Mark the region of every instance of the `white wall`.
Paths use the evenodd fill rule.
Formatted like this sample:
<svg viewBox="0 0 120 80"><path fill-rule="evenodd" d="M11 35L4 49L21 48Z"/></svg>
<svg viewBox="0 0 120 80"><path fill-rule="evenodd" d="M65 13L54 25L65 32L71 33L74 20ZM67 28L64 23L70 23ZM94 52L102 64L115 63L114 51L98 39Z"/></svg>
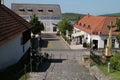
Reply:
<svg viewBox="0 0 120 80"><path fill-rule="evenodd" d="M39 21L43 22L45 29L46 32L53 32L53 28L55 25L52 25L54 24L52 23L57 24L62 20L41 20ZM56 27L57 27L58 26L56 26Z"/></svg>
<svg viewBox="0 0 120 80"><path fill-rule="evenodd" d="M98 36L98 48L104 48L104 40L106 39L107 41L108 36ZM112 36L112 39L115 39L115 48L119 48L119 44L118 44L115 36ZM94 36L93 38L95 38ZM96 36L96 38L97 38L97 37Z"/></svg>
<svg viewBox="0 0 120 80"><path fill-rule="evenodd" d="M21 44L21 39L22 35L20 35L10 41L6 43L1 46L0 47L0 69L5 68L9 66L18 62L27 50L29 48L30 42L29 40L24 46L24 50L25 50L23 53L23 46Z"/></svg>
<svg viewBox="0 0 120 80"><path fill-rule="evenodd" d="M49 19L47 20L43 19L43 20L39 18L39 21L43 22L45 28L44 28L46 32L53 32L53 27L56 26L52 24L54 23L55 24L58 24L62 19L53 20ZM30 20L30 16L28 15L19 15L25 19L27 19L25 20L29 22Z"/></svg>
<svg viewBox="0 0 120 80"><path fill-rule="evenodd" d="M106 39L107 41L108 36L103 36L95 35L91 35L79 29L74 27L73 34L79 34L79 33L84 35L83 43L85 39L86 41L86 36L87 38L87 43L90 43L90 39L93 40L98 40L98 48L104 48L104 40ZM119 48L119 45L117 41L115 36L112 36L113 39L115 39L115 48Z"/></svg>

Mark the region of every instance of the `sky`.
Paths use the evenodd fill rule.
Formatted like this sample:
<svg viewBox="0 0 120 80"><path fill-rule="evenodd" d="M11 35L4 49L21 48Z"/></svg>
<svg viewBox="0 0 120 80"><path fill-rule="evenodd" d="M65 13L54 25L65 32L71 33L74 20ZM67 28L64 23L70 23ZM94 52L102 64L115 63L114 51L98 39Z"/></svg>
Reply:
<svg viewBox="0 0 120 80"><path fill-rule="evenodd" d="M59 4L61 8L62 13L77 13L84 14L88 14L88 13L92 15L99 15L113 13L120 13L120 0L4 0L4 3L7 7L11 8L11 3L26 3L30 4L28 3L39 4Z"/></svg>

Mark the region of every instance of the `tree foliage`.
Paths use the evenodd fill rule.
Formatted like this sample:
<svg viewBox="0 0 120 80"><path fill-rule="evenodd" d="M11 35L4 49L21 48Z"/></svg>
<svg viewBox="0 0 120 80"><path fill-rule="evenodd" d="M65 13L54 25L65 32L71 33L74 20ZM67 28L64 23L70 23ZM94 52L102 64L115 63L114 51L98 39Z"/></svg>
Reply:
<svg viewBox="0 0 120 80"><path fill-rule="evenodd" d="M36 34L42 31L43 29L44 31L44 26L42 22L39 21L37 16L35 14L31 16L30 24L32 25L32 29L31 30L33 34Z"/></svg>
<svg viewBox="0 0 120 80"><path fill-rule="evenodd" d="M83 14L71 13L63 13L62 16L63 20L65 18L71 21L75 21L78 20L78 17L83 17L85 15Z"/></svg>
<svg viewBox="0 0 120 80"><path fill-rule="evenodd" d="M117 39L117 41L120 45L120 33L116 36Z"/></svg>
<svg viewBox="0 0 120 80"><path fill-rule="evenodd" d="M119 72L120 68L120 53L116 53L111 59L110 61L111 67L113 70L118 70Z"/></svg>
<svg viewBox="0 0 120 80"><path fill-rule="evenodd" d="M69 20L65 19L64 19L58 23L58 28L61 32L62 34L66 35L66 31L67 29L70 34L73 30L73 28Z"/></svg>
<svg viewBox="0 0 120 80"><path fill-rule="evenodd" d="M116 20L116 24L118 32L120 32L120 19L117 18ZM117 41L120 45L120 33L116 36L117 39Z"/></svg>
<svg viewBox="0 0 120 80"><path fill-rule="evenodd" d="M120 19L118 18L117 17L116 22L117 29L120 33Z"/></svg>

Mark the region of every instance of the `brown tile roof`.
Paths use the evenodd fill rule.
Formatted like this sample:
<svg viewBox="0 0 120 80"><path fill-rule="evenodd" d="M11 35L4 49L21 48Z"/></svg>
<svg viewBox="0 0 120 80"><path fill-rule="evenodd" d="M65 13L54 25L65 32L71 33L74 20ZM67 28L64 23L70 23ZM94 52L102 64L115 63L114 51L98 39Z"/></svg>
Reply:
<svg viewBox="0 0 120 80"><path fill-rule="evenodd" d="M1 45L10 40L11 39L15 38L16 36L27 30L31 28L31 25L25 20L19 16L11 10L6 7L3 5L1 5L0 8L0 45Z"/></svg>
<svg viewBox="0 0 120 80"><path fill-rule="evenodd" d="M77 22L74 26L75 27L84 31L90 34L94 34L98 35L100 33L102 35L108 35L109 31L108 27L110 24L110 22L113 22L114 27L115 26L115 23L117 17L113 17L101 16L95 16L87 15L85 16ZM118 29L116 27L113 28L112 32L113 30L112 35L115 35L119 32L115 31Z"/></svg>
<svg viewBox="0 0 120 80"><path fill-rule="evenodd" d="M56 4L22 4L12 3L12 10L18 14L21 15L29 15L36 14L38 16L47 16L45 15L50 16L61 16L61 12L60 5Z"/></svg>

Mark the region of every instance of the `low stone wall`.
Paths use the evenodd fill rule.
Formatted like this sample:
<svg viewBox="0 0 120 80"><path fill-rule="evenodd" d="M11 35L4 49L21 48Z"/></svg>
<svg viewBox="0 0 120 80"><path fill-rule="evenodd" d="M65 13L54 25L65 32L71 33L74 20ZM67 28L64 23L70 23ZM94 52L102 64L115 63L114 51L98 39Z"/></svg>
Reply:
<svg viewBox="0 0 120 80"><path fill-rule="evenodd" d="M94 66L89 69L91 74L95 76L98 80L115 80L113 78L105 76L99 69L97 66Z"/></svg>

